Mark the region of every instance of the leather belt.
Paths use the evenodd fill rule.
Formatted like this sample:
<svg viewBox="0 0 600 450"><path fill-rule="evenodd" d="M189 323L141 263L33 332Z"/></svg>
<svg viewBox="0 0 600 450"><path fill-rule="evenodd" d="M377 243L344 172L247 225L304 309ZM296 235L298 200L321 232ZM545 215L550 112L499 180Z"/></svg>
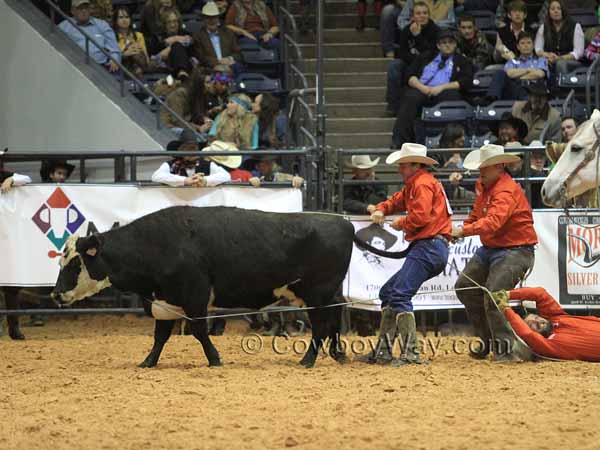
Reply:
<svg viewBox="0 0 600 450"><path fill-rule="evenodd" d="M446 245L447 247L450 244L448 240L445 236L439 234L434 236L430 239L438 239L443 241Z"/></svg>

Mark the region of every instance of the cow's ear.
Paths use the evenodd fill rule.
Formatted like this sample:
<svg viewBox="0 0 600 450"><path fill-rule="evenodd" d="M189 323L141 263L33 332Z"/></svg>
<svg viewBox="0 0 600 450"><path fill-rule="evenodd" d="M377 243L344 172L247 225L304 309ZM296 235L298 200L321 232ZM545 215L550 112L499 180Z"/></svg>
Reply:
<svg viewBox="0 0 600 450"><path fill-rule="evenodd" d="M81 254L85 254L92 257L95 257L100 249L101 243L99 238L97 234L93 234L87 237L78 239L76 246L77 251Z"/></svg>

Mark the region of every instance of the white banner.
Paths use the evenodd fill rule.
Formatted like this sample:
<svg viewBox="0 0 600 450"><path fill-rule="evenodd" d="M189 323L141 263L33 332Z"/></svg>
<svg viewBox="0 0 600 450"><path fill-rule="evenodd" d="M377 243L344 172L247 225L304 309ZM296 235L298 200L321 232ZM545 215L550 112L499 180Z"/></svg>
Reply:
<svg viewBox="0 0 600 450"><path fill-rule="evenodd" d="M73 234L86 235L93 231L104 232L115 226L122 226L142 216L170 206L187 205L200 207L215 206L227 206L275 212L302 212L302 191L298 189L276 189L244 187L228 187L193 189L188 188L140 187L129 185L32 185L15 188L9 193L0 196L0 286L53 286L58 276L58 258L68 237Z"/></svg>

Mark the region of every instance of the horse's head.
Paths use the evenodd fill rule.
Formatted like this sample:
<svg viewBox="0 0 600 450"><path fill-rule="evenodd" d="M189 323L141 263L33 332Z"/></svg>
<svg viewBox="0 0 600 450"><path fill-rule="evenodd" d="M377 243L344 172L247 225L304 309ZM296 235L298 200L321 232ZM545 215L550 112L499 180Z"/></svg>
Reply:
<svg viewBox="0 0 600 450"><path fill-rule="evenodd" d="M562 207L564 201L579 195L588 190L596 187L596 161L598 150L595 146L599 137L597 133L600 133L600 110L595 110L589 120L580 125L574 137L568 144L554 167L543 184L541 192L544 203L551 207Z"/></svg>

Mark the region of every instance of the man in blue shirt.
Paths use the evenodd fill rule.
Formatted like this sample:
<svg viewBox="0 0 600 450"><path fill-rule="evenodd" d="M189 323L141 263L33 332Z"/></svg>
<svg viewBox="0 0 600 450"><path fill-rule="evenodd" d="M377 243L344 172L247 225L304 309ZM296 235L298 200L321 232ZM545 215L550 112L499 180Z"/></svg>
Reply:
<svg viewBox="0 0 600 450"><path fill-rule="evenodd" d="M519 57L506 61L504 69L495 73L493 81L488 90L487 96L489 101L494 101L499 99L512 100L524 100L528 97L526 89L528 85L537 81L546 79L548 72L548 64L546 59L542 57L537 57L534 52L534 40L532 35L527 32L521 32L518 37L517 46L519 53Z"/></svg>
<svg viewBox="0 0 600 450"><path fill-rule="evenodd" d="M72 0L72 12L73 18L77 25L96 41L100 46L112 56L116 61L121 62L121 53L114 32L106 21L91 17L90 0ZM116 63L108 58L95 44L90 41L89 46L90 57L99 64L103 65L111 72L116 72L120 69ZM60 23L59 28L74 42L81 48L85 50L86 46L86 37L80 32L78 28L71 24L67 19Z"/></svg>

